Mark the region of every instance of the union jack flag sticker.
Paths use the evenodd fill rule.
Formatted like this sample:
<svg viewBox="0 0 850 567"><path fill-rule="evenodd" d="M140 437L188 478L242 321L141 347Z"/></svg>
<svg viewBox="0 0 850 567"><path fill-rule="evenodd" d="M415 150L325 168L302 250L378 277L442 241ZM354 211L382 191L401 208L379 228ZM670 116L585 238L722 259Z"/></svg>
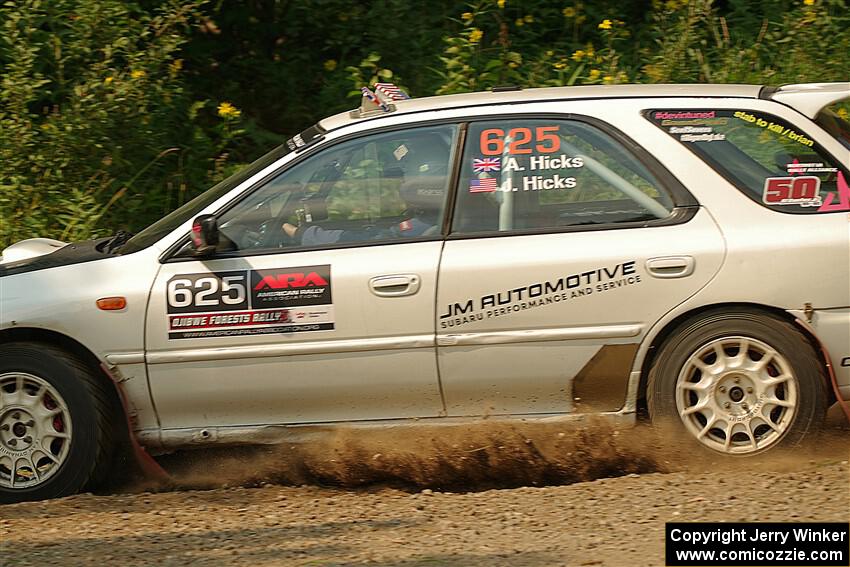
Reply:
<svg viewBox="0 0 850 567"><path fill-rule="evenodd" d="M497 182L495 178L484 178L482 179L474 179L470 180L469 193L488 193L497 191Z"/></svg>
<svg viewBox="0 0 850 567"><path fill-rule="evenodd" d="M476 158L473 159L473 169L475 173L498 171L501 169L500 157L489 157L480 159Z"/></svg>

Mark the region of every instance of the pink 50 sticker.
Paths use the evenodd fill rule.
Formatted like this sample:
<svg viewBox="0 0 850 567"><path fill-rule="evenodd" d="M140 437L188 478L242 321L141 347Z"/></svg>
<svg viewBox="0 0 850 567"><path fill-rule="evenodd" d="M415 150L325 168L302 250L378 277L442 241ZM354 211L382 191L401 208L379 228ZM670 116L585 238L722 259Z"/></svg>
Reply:
<svg viewBox="0 0 850 567"><path fill-rule="evenodd" d="M823 204L819 194L820 186L820 179L815 176L800 176L796 177L774 177L766 179L762 199L763 203L770 205L784 205L815 206L819 207Z"/></svg>

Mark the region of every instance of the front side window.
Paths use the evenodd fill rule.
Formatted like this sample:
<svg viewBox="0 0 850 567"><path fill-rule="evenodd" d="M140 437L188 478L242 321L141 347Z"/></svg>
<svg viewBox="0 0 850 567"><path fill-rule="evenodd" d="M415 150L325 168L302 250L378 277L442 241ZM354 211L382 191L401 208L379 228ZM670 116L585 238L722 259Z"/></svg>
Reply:
<svg viewBox="0 0 850 567"><path fill-rule="evenodd" d="M797 127L770 114L748 110L710 110L653 110L648 112L648 118L695 153L750 198L771 209L782 212L808 214L850 210L850 192L847 172L822 148Z"/></svg>
<svg viewBox="0 0 850 567"><path fill-rule="evenodd" d="M648 169L622 144L595 126L579 120L547 119L513 120L470 123L459 183L453 233L532 231L548 229L556 230L582 225L619 224L668 218L673 208L672 200Z"/></svg>
<svg viewBox="0 0 850 567"><path fill-rule="evenodd" d="M457 132L455 125L443 125L380 133L340 143L304 160L274 178L219 218L220 229L231 249L241 250L337 246L356 242L399 241L439 235L449 182L450 162Z"/></svg>

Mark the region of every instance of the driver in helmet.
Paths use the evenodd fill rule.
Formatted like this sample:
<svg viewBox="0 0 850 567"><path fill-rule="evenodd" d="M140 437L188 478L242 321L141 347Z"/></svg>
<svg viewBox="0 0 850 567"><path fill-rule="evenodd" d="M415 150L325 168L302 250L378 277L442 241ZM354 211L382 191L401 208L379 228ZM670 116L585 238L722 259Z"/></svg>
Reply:
<svg viewBox="0 0 850 567"><path fill-rule="evenodd" d="M388 228L376 230L372 227L348 230L326 229L317 224L297 226L289 223L283 224L283 229L288 236L303 246L315 246L343 242L352 242L381 239L398 239L428 236L439 232L448 180L448 171L447 162L449 154L448 146L439 138L429 137L428 142L421 140L417 141L417 150L406 147L407 153L399 160L403 177L399 190L399 195L406 205L404 220Z"/></svg>

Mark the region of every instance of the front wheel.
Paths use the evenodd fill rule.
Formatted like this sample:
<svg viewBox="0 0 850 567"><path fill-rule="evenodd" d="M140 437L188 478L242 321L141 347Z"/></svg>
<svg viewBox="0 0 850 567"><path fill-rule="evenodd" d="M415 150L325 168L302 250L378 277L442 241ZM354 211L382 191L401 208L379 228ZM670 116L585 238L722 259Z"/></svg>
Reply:
<svg viewBox="0 0 850 567"><path fill-rule="evenodd" d="M825 415L827 403L826 383L822 365L811 345L800 331L786 321L770 315L742 311L738 312L716 312L684 324L664 342L650 370L647 386L647 403L651 419L656 423L672 424L705 447L720 453L742 455L759 453L775 447L796 445L819 430Z"/></svg>
<svg viewBox="0 0 850 567"><path fill-rule="evenodd" d="M81 361L67 353L49 346L32 343L12 343L0 346L0 503L6 503L66 496L92 486L103 476L113 453L118 425L114 397L103 382L97 379Z"/></svg>

